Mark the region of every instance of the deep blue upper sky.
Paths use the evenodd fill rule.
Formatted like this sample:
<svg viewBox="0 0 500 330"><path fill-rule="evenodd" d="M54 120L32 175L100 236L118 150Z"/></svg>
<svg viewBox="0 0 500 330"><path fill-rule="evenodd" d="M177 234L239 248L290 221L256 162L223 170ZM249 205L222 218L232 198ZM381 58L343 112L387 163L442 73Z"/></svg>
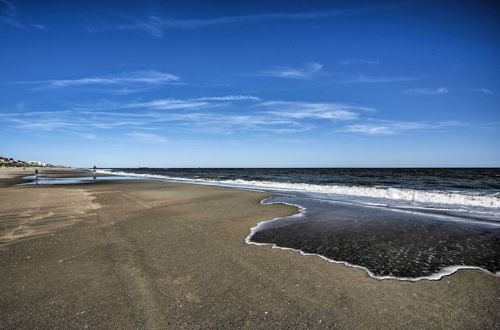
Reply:
<svg viewBox="0 0 500 330"><path fill-rule="evenodd" d="M500 166L500 13L491 1L446 2L328 1L177 1L42 1L0 0L0 154L14 158L80 166L119 167L137 166L182 167L438 166Z"/></svg>

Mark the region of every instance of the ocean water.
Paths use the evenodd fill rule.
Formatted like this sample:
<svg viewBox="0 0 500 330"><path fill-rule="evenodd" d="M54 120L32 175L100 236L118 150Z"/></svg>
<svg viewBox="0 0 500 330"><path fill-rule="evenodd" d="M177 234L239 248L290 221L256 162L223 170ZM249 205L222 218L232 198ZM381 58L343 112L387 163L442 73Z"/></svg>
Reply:
<svg viewBox="0 0 500 330"><path fill-rule="evenodd" d="M271 244L275 247L296 250L303 254L315 254L327 260L365 269L369 275L378 278L392 278L408 280L438 279L461 268L476 268L498 277L500 270L500 168L400 168L372 168L362 169L340 168L289 168L209 169L117 168L104 170L99 172L191 183L217 185L271 192L281 194L262 203L284 203L299 206L300 212L293 216L265 221L251 229L246 241L250 244Z"/></svg>

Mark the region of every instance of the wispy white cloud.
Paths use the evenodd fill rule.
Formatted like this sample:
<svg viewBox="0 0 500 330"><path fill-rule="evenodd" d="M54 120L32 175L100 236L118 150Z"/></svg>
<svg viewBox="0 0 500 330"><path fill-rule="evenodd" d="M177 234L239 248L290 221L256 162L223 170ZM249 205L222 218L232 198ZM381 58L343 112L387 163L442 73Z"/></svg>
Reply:
<svg viewBox="0 0 500 330"><path fill-rule="evenodd" d="M299 119L309 118L320 119L343 120L351 120L356 119L359 115L356 111L375 111L371 108L337 103L321 103L299 102L277 101L269 101L258 104L260 107L266 108L266 113L281 117Z"/></svg>
<svg viewBox="0 0 500 330"><path fill-rule="evenodd" d="M360 133L366 135L391 135L413 130L432 129L440 129L450 127L463 126L462 123L455 121L446 121L434 123L403 121L373 121L373 122L358 124L348 125L338 130L340 132Z"/></svg>
<svg viewBox="0 0 500 330"><path fill-rule="evenodd" d="M373 65L377 65L381 62L377 60L364 59L360 58L351 58L353 59L348 59L341 62L342 65L351 65L360 64Z"/></svg>
<svg viewBox="0 0 500 330"><path fill-rule="evenodd" d="M474 91L486 94L492 95L496 94L494 92L489 89L485 88L480 88L476 89L473 89L473 91Z"/></svg>
<svg viewBox="0 0 500 330"><path fill-rule="evenodd" d="M125 31L140 31L145 32L154 37L162 37L164 30L175 29L192 29L223 25L269 21L288 20L311 20L324 19L338 17L348 17L379 10L388 10L399 6L397 5L381 5L379 6L368 6L359 8L345 9L338 9L321 11L294 13L269 13L249 15L216 17L193 19L177 19L165 18L155 15L150 15L144 19L132 19L132 23L121 24L113 26L103 26L99 27L93 26L87 26L87 31L94 32L111 29L115 29Z"/></svg>
<svg viewBox="0 0 500 330"><path fill-rule="evenodd" d="M93 134L89 133L79 133L78 135L83 138L86 139L92 140L96 140L97 138L97 136Z"/></svg>
<svg viewBox="0 0 500 330"><path fill-rule="evenodd" d="M359 74L357 75L349 78L342 81L340 82L345 83L385 83L402 82L418 80L423 78L420 76L403 76L389 77L371 76L367 76L363 74Z"/></svg>
<svg viewBox="0 0 500 330"><path fill-rule="evenodd" d="M132 133L127 133L126 136L131 137L138 142L155 144L166 143L168 140L162 136L150 133L136 132L130 132Z"/></svg>
<svg viewBox="0 0 500 330"><path fill-rule="evenodd" d="M19 19L18 8L15 1L11 0L0 0L0 22L11 27L20 29L24 29L35 28L41 30L47 30L46 26L41 24L35 24L25 23Z"/></svg>
<svg viewBox="0 0 500 330"><path fill-rule="evenodd" d="M423 128L423 124L417 123L408 122L406 123L397 123L375 124L359 124L349 125L339 130L341 132L345 132L360 133L368 135L390 135L402 132L402 131L418 129Z"/></svg>
<svg viewBox="0 0 500 330"><path fill-rule="evenodd" d="M89 129L111 129L123 127L135 127L147 124L143 119L144 115L124 113L121 114L112 112L97 112L81 110L62 110L60 111L36 111L20 113L8 113L0 114L0 121L13 122L17 128L27 130L51 131L62 130L72 131L79 134L83 131Z"/></svg>
<svg viewBox="0 0 500 330"><path fill-rule="evenodd" d="M230 134L236 132L240 133L249 132L263 132L276 134L293 133L302 132L310 129L313 127L311 124L299 121L281 118L263 113L252 113L248 114L230 113L221 114L219 113L192 113L183 115L169 114L166 116L162 116L157 119L158 122L170 122L175 121L177 126L183 126L190 130L207 133Z"/></svg>
<svg viewBox="0 0 500 330"><path fill-rule="evenodd" d="M43 31L47 30L47 27L45 25L39 24L32 24L30 25L40 30L45 30Z"/></svg>
<svg viewBox="0 0 500 330"><path fill-rule="evenodd" d="M17 15L17 8L14 3L14 2L6 0L0 0L0 22L1 22L12 27L24 29L26 27L21 23L19 21Z"/></svg>
<svg viewBox="0 0 500 330"><path fill-rule="evenodd" d="M97 77L83 78L74 79L54 80L32 81L21 81L15 83L28 83L39 84L46 87L66 87L88 85L129 85L133 84L152 85L176 82L181 79L177 76L169 73L165 73L153 70L148 70L146 71L139 71L124 73L118 75Z"/></svg>
<svg viewBox="0 0 500 330"><path fill-rule="evenodd" d="M96 118L82 122L79 126L85 127L89 127L101 129L112 129L126 127L132 127L143 126L147 124L147 121L139 120L138 121L136 117L135 120L128 119L125 115L125 119L120 121L113 121L108 118L104 118L100 119Z"/></svg>
<svg viewBox="0 0 500 330"><path fill-rule="evenodd" d="M402 92L405 94L416 95L440 95L447 94L449 93L449 89L445 87L439 87L435 88L418 88L408 89Z"/></svg>
<svg viewBox="0 0 500 330"><path fill-rule="evenodd" d="M252 101L258 101L262 100L260 98L255 96L241 95L229 95L225 96L221 96L205 97L194 98L190 100L197 101L243 101L247 100Z"/></svg>
<svg viewBox="0 0 500 330"><path fill-rule="evenodd" d="M260 98L255 96L237 95L228 95L226 96L215 96L194 98L185 100L179 99L161 99L144 102L135 102L124 104L113 104L106 106L100 109L113 108L119 108L123 109L132 108L143 108L153 110L183 110L206 108L208 107L213 108L224 106L219 101L242 101L246 100L253 101L260 101Z"/></svg>
<svg viewBox="0 0 500 330"><path fill-rule="evenodd" d="M156 100L145 102L139 102L131 103L118 107L125 108L144 108L156 110L165 110L186 109L201 108L210 105L210 103L203 101L194 101L174 99L159 99L161 100Z"/></svg>
<svg viewBox="0 0 500 330"><path fill-rule="evenodd" d="M323 73L323 65L319 63L315 62L305 63L301 68L281 67L276 67L272 69L268 70L261 71L256 75L274 77L292 79L310 79L314 77Z"/></svg>
<svg viewBox="0 0 500 330"><path fill-rule="evenodd" d="M8 118L9 121L16 123L18 128L31 130L50 131L61 129L76 129L81 126L81 124L73 122L67 118L55 116L51 118L43 118L45 117L37 118L32 118L29 120L16 118L14 117Z"/></svg>
<svg viewBox="0 0 500 330"><path fill-rule="evenodd" d="M80 85L97 84L123 84L134 83L155 84L176 81L181 79L177 76L169 73L165 73L152 70L146 71L138 71L115 76L101 77L85 78L69 80L54 80L50 81L52 86L61 87Z"/></svg>
<svg viewBox="0 0 500 330"><path fill-rule="evenodd" d="M62 111L16 112L0 114L0 121L9 122L11 126L26 132L35 131L58 131L76 135L93 140L101 130L116 131L123 135L124 130L129 132L127 136L138 141L153 143L163 143L166 139L161 136L144 132L148 130L186 131L210 134L240 134L250 132L270 134L284 134L305 132L320 127L329 126L333 131L372 135L389 135L418 130L437 130L463 125L457 122L441 122L435 123L423 122L378 120L367 118L365 114L372 114L376 111L374 108L350 104L327 102L257 101L251 97L251 103L243 102L234 96L213 96L201 98L205 101L197 101L190 99L167 99L139 102L100 104L92 108L84 108L80 107Z"/></svg>
<svg viewBox="0 0 500 330"><path fill-rule="evenodd" d="M298 120L300 116L286 116L282 114L273 114L269 108L260 109L254 105L245 105L247 112L239 106L230 107L232 102L240 102L241 98L220 96L227 101L221 102L218 96L213 100L199 101L172 99L156 100L145 102L99 105L92 108L77 108L73 110L17 113L0 114L0 120L12 122L17 128L25 130L66 131L72 131L80 134L93 133L94 130L139 129L160 129L169 126L177 130L186 130L210 133L229 134L236 132L263 132L275 134L299 132L311 129L313 126L309 123ZM133 113L124 111L124 109L134 109ZM335 115L340 118L343 114L339 112ZM316 115L311 114L306 118L311 118ZM327 117L327 113L323 113L322 117ZM220 111L222 104L225 111ZM250 97L251 101L258 100ZM333 113L328 117L333 118Z"/></svg>

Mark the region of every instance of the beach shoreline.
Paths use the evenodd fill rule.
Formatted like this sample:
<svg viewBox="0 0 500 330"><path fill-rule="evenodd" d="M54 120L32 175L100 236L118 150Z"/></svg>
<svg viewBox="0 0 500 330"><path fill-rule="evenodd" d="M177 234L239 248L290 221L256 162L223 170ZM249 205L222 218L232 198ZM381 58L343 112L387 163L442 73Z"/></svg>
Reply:
<svg viewBox="0 0 500 330"><path fill-rule="evenodd" d="M91 183L56 186L16 186L25 172L0 169L0 243L0 275L4 280L0 286L0 323L9 328L51 327L150 328L387 328L417 327L422 328L493 329L499 321L498 278L473 270L461 270L438 281L405 282L370 278L363 270L327 262L321 259L271 247L246 244L245 239L253 228L260 222L297 213L297 207L281 204L260 204L270 194L219 187L157 181L99 181ZM49 169L45 174L57 176L91 176L91 173Z"/></svg>

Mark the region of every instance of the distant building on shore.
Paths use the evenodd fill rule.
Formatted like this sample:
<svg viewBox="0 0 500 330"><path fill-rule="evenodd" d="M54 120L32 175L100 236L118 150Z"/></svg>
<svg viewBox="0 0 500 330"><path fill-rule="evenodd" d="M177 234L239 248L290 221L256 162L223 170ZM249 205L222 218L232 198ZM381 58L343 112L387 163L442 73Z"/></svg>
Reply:
<svg viewBox="0 0 500 330"><path fill-rule="evenodd" d="M39 161L29 161L25 162L33 166L47 166L47 164Z"/></svg>
<svg viewBox="0 0 500 330"><path fill-rule="evenodd" d="M45 163L38 161L30 161L14 160L13 158L3 157L5 156L0 156L0 167L60 167L58 166Z"/></svg>

